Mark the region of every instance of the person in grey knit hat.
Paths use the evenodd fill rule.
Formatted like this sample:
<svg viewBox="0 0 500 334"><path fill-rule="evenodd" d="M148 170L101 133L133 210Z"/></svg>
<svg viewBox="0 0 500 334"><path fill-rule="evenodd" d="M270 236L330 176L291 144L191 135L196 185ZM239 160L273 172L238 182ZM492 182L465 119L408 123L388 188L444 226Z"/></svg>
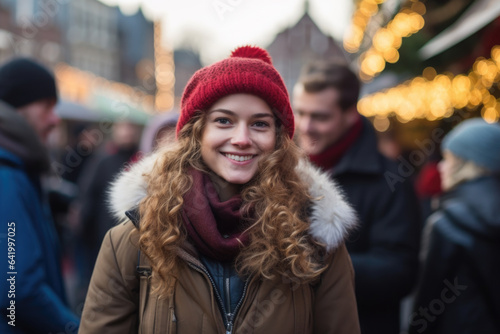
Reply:
<svg viewBox="0 0 500 334"><path fill-rule="evenodd" d="M442 145L444 160L439 166L444 190L448 190L456 186L460 183L487 174L496 174L500 173L500 125L496 123L490 124L479 118L475 118L464 121L460 124L449 133L444 139Z"/></svg>
<svg viewBox="0 0 500 334"><path fill-rule="evenodd" d="M61 268L60 246L48 205L46 194L42 186L41 177L50 170L50 163L45 144L49 134L60 120L53 112L58 98L54 76L49 70L37 62L27 58L16 58L0 66L0 220L3 229L0 233L0 267L3 268L0 274L0 313L3 319L0 323L0 333L76 333L79 325L79 318L68 308Z"/></svg>
<svg viewBox="0 0 500 334"><path fill-rule="evenodd" d="M439 168L444 194L440 201L439 209L429 217L424 234L425 246L423 271L415 299L414 312L410 319L411 324L410 333L452 333L457 334L474 332L491 334L500 332L500 256L500 177L500 125L496 123L490 124L479 118L474 118L462 122L445 137L442 144L443 159L439 164Z"/></svg>

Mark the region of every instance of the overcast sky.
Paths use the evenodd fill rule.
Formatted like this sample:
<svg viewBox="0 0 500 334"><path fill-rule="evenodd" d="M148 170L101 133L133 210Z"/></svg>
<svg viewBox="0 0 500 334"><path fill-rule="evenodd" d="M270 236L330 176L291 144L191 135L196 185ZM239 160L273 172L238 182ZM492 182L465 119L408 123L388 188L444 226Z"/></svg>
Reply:
<svg viewBox="0 0 500 334"><path fill-rule="evenodd" d="M109 5L119 5L124 13L134 13L141 4L147 17L161 20L164 26L167 42L175 47L190 45L199 51L205 64L211 63L229 55L230 51L237 46L247 44L253 44L265 47L273 40L276 34L297 22L303 14L305 0L99 0ZM322 31L341 41L345 29L350 21L353 8L353 0L310 0L309 9L310 14Z"/></svg>

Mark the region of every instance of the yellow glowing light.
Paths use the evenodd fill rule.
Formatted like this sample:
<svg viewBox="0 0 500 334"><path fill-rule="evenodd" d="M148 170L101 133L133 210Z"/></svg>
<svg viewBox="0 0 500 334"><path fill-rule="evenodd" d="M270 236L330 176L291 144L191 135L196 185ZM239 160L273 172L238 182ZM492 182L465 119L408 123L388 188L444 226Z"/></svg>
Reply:
<svg viewBox="0 0 500 334"><path fill-rule="evenodd" d="M360 114L361 114L368 117L371 112L371 107L370 100L368 99L360 99L362 100L358 101L357 108Z"/></svg>
<svg viewBox="0 0 500 334"><path fill-rule="evenodd" d="M354 34L350 33L346 33L344 39L344 46L348 52L353 53L358 52L361 44L363 40L365 31L369 21L379 10L379 5L385 2L385 0L361 0L357 2L357 7L353 14L351 24L349 31L354 30L358 30L362 32L360 34L356 33Z"/></svg>
<svg viewBox="0 0 500 334"><path fill-rule="evenodd" d="M376 73L380 73L385 67L385 63L384 59L380 54L376 53L372 54L371 54L366 57L365 61L370 72Z"/></svg>
<svg viewBox="0 0 500 334"><path fill-rule="evenodd" d="M383 52L387 50L393 46L394 40L394 36L392 32L387 29L383 28L378 30L373 39L373 45L378 51Z"/></svg>
<svg viewBox="0 0 500 334"><path fill-rule="evenodd" d="M391 25L393 28L395 33L399 35L400 36L405 37L409 36L412 30L410 18L408 14L403 12L399 12L394 18Z"/></svg>
<svg viewBox="0 0 500 334"><path fill-rule="evenodd" d="M359 73L359 77L363 82L367 83L371 81L372 79L373 81L373 75L369 75L365 73L365 72L361 70Z"/></svg>
<svg viewBox="0 0 500 334"><path fill-rule="evenodd" d="M416 13L410 13L409 16L409 24L411 28L411 33L414 33L422 29L425 23L425 22L422 16Z"/></svg>
<svg viewBox="0 0 500 334"><path fill-rule="evenodd" d="M392 48L388 49L383 52L383 56L386 61L390 63L396 63L399 59L399 53L395 48Z"/></svg>
<svg viewBox="0 0 500 334"><path fill-rule="evenodd" d="M455 77L452 82L453 88L463 91L469 91L471 87L471 79L467 76L463 75L459 75Z"/></svg>
<svg viewBox="0 0 500 334"><path fill-rule="evenodd" d="M359 11L367 16L372 16L378 12L378 5L375 3L364 1L365 2L361 2L360 5Z"/></svg>
<svg viewBox="0 0 500 334"><path fill-rule="evenodd" d="M496 101L495 97L490 94L486 95L483 95L483 97L482 102L485 107L495 107L497 102Z"/></svg>
<svg viewBox="0 0 500 334"><path fill-rule="evenodd" d="M472 106L476 106L480 104L482 100L482 96L481 91L477 89L473 89L471 92L471 96L470 97L469 102Z"/></svg>
<svg viewBox="0 0 500 334"><path fill-rule="evenodd" d="M386 28L380 28L375 34L372 41L372 47L363 54L361 56L360 76L363 81L369 80L384 70L385 66L385 62L396 63L399 59L399 54L398 50L402 42L402 37L406 37L416 32L422 28L424 24L424 20L419 12L425 12L425 5L416 0L412 0L413 3L420 3L420 5L416 5L417 12L413 11L408 8L403 9L388 23ZM362 40L354 42L353 37L348 34L349 38L344 40L344 48L349 52L358 52L361 44ZM366 10L371 7L362 0L358 7ZM384 64L380 63L383 58ZM363 30L367 27L363 26Z"/></svg>
<svg viewBox="0 0 500 334"><path fill-rule="evenodd" d="M499 114L497 109L490 107L488 108L483 108L481 111L481 115L484 120L489 123L494 123L498 121L499 119Z"/></svg>
<svg viewBox="0 0 500 334"><path fill-rule="evenodd" d="M410 119L406 117L408 116L404 114L404 112L401 113L399 114L400 113L396 114L396 116L397 120L401 123L406 123L410 121Z"/></svg>
<svg viewBox="0 0 500 334"><path fill-rule="evenodd" d="M392 46L397 49L399 49L401 47L402 43L402 38L401 36L396 34L393 31L393 44Z"/></svg>
<svg viewBox="0 0 500 334"><path fill-rule="evenodd" d="M373 124L375 129L380 132L384 132L387 131L390 126L390 122L388 118L386 117L376 116L374 119Z"/></svg>
<svg viewBox="0 0 500 334"><path fill-rule="evenodd" d="M497 45L493 47L491 52L492 58L497 64L498 66L500 63L500 46L498 45Z"/></svg>
<svg viewBox="0 0 500 334"><path fill-rule="evenodd" d="M350 42L345 40L343 45L345 50L350 53L357 53L355 52L359 51L359 46L355 43Z"/></svg>
<svg viewBox="0 0 500 334"><path fill-rule="evenodd" d="M412 3L411 8L411 10L418 14L423 15L426 13L426 9L425 5L421 2L417 2L419 1Z"/></svg>
<svg viewBox="0 0 500 334"><path fill-rule="evenodd" d="M436 77L437 73L435 69L431 67L428 67L424 69L422 74L425 79L429 80L429 81L434 79Z"/></svg>
<svg viewBox="0 0 500 334"><path fill-rule="evenodd" d="M366 25L366 20L365 16L357 15L355 14L353 17L352 21L352 25L355 27L362 26Z"/></svg>
<svg viewBox="0 0 500 334"><path fill-rule="evenodd" d="M486 75L488 71L488 64L486 60L480 60L476 64L475 63L476 67L475 69L478 74L484 76L482 75Z"/></svg>

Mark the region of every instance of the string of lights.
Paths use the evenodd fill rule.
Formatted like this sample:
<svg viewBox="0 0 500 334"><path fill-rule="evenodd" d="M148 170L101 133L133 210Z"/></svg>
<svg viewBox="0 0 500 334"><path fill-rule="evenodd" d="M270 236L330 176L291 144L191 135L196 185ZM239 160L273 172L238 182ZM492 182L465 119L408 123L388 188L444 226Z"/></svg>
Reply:
<svg viewBox="0 0 500 334"><path fill-rule="evenodd" d="M154 29L154 39L155 69L155 74L157 91L155 99L155 106L156 110L161 111L170 110L174 104L174 87L175 81L173 53L163 47L161 28L161 24L159 22L155 22Z"/></svg>
<svg viewBox="0 0 500 334"><path fill-rule="evenodd" d="M426 7L422 2L413 1L410 6L402 9L384 28L380 28L375 34L372 41L372 46L360 56L360 70L359 74L361 79L366 82L372 79L384 70L386 63L396 63L399 59L399 54L398 50L401 46L402 42L402 38L408 37L422 29L425 23L423 17L426 11Z"/></svg>
<svg viewBox="0 0 500 334"><path fill-rule="evenodd" d="M397 120L404 123L416 118L424 118L431 121L451 116L456 109L474 110L481 107L481 116L488 122L492 123L498 121L500 117L500 100L491 93L495 89L500 88L500 44L491 49L491 58L477 58L469 74L454 75L450 73L442 74L437 74L434 68L427 68L423 71L422 75L395 87L363 97L358 103L358 111L366 117L375 117L375 123L381 131L386 127L389 116L396 116Z"/></svg>
<svg viewBox="0 0 500 334"><path fill-rule="evenodd" d="M346 31L343 44L346 51L350 53L354 53L358 52L365 36L365 32L369 22L373 16L377 14L379 10L379 6L387 0L360 0L357 5L355 10L353 16L350 26Z"/></svg>

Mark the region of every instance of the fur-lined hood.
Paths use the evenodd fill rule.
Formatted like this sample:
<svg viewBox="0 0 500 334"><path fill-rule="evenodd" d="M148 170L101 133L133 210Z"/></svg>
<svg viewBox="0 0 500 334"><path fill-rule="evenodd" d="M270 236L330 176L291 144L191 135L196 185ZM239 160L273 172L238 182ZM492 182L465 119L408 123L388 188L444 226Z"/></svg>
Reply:
<svg viewBox="0 0 500 334"><path fill-rule="evenodd" d="M315 198L311 210L311 219L310 234L319 241L327 245L328 250L334 249L342 243L351 229L355 228L357 219L355 212L346 201L341 191L328 175L321 172L306 161L301 161L297 167L297 173L304 182L309 185L310 195ZM128 170L121 173L112 184L109 194L109 203L112 213L120 221L127 219L126 212L137 206L147 194L147 181L144 176L152 170L157 157L157 153L149 156L136 163Z"/></svg>

